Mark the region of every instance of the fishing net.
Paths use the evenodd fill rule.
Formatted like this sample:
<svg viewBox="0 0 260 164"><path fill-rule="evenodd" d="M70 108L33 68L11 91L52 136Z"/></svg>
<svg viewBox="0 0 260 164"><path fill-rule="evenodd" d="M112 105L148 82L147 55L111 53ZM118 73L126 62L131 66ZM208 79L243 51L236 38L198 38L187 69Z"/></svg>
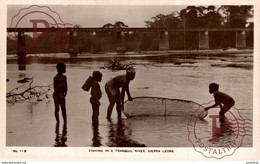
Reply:
<svg viewBox="0 0 260 164"><path fill-rule="evenodd" d="M123 113L128 117L141 116L185 116L196 115L200 118L203 118L207 116L207 111L204 111L204 108L199 104L192 101L176 99L172 99L156 97L136 97L131 101L126 101L124 104L124 109Z"/></svg>

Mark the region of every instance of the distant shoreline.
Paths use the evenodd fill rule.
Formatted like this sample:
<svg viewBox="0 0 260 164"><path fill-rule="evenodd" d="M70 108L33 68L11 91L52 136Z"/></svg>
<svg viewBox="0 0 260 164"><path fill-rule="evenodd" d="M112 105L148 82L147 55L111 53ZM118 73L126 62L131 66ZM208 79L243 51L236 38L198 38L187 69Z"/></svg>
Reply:
<svg viewBox="0 0 260 164"><path fill-rule="evenodd" d="M83 53L75 55L69 55L69 53L57 53L56 55L50 54L28 54L27 56L28 58L37 56L45 58L46 57L66 58L94 58L113 57L132 57L151 56L162 56L181 55L219 55L238 54L251 54L255 51L252 49L246 49L242 50L236 49L230 49L226 50L218 49L215 49L211 50L186 50L188 51L180 50L176 50L156 51L143 51L123 52L110 52L94 54L90 53ZM10 59L17 58L17 54L9 54L11 55L7 55L7 59Z"/></svg>
<svg viewBox="0 0 260 164"><path fill-rule="evenodd" d="M118 53L118 55L140 55L147 54L154 55L163 54L172 55L177 54L175 55L192 54L204 55L219 54L246 54L253 53L254 50L252 49L243 49L245 50L231 49L226 50L218 49L213 49L211 50L185 50L176 50L158 51L149 51L131 52L127 52L122 54Z"/></svg>

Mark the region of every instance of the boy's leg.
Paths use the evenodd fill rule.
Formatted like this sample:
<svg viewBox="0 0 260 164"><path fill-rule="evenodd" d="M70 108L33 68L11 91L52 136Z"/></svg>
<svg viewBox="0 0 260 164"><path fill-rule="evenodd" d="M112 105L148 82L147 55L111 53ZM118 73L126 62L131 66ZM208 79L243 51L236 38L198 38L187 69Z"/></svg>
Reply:
<svg viewBox="0 0 260 164"><path fill-rule="evenodd" d="M53 99L54 99L55 111L54 113L57 123L59 123L59 100L58 99L54 94Z"/></svg>
<svg viewBox="0 0 260 164"><path fill-rule="evenodd" d="M231 99L226 103L224 104L219 114L221 115L225 115L226 112L233 106L234 106L235 102L233 99Z"/></svg>
<svg viewBox="0 0 260 164"><path fill-rule="evenodd" d="M225 121L223 118L225 117L225 113L228 112L229 109L233 106L233 104L231 104L232 106L225 104L223 106L219 113L220 116L222 116L223 118L221 118L219 119L221 122L224 122ZM224 117L223 116L224 116Z"/></svg>
<svg viewBox="0 0 260 164"><path fill-rule="evenodd" d="M65 101L66 103L65 98L66 97L62 98L61 97L61 102L60 102L62 113L63 119L65 124L66 122L67 124L67 117L66 112L66 108Z"/></svg>
<svg viewBox="0 0 260 164"><path fill-rule="evenodd" d="M116 108L118 116L118 118L121 118L121 109L122 111L121 98L120 91L118 90L116 94Z"/></svg>
<svg viewBox="0 0 260 164"><path fill-rule="evenodd" d="M107 111L107 118L110 119L111 117L112 111L115 104L115 98L110 92L107 88L106 86L105 90L106 89L107 96L109 100L110 103L109 104Z"/></svg>
<svg viewBox="0 0 260 164"><path fill-rule="evenodd" d="M98 124L99 120L98 121L99 111L99 105L97 104L92 104L92 108L93 112L92 117L92 123L94 124Z"/></svg>
<svg viewBox="0 0 260 164"><path fill-rule="evenodd" d="M116 104L116 108L118 116L118 118L121 118L121 105L120 101L117 101Z"/></svg>
<svg viewBox="0 0 260 164"><path fill-rule="evenodd" d="M219 113L219 115L225 115L225 114L232 106L226 104L225 103Z"/></svg>
<svg viewBox="0 0 260 164"><path fill-rule="evenodd" d="M115 101L114 100L110 100L109 99L110 103L107 110L107 118L111 118L112 111L115 104Z"/></svg>

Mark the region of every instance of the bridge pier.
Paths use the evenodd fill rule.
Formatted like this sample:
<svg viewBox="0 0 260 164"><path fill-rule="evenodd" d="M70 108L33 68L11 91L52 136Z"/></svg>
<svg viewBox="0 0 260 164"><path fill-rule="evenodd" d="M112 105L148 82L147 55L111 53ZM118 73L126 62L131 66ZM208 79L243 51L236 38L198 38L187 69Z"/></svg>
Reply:
<svg viewBox="0 0 260 164"><path fill-rule="evenodd" d="M77 36L77 32L73 31L69 33L69 53L71 57L73 56L77 56L78 52L78 48L76 44L75 46L75 37Z"/></svg>
<svg viewBox="0 0 260 164"><path fill-rule="evenodd" d="M170 48L169 49L169 44L168 31L162 31L160 32L159 45L159 50L169 50Z"/></svg>
<svg viewBox="0 0 260 164"><path fill-rule="evenodd" d="M246 47L246 32L244 31L237 31L236 34L236 48L239 49L245 49Z"/></svg>
<svg viewBox="0 0 260 164"><path fill-rule="evenodd" d="M208 31L200 31L199 34L199 47L200 51L202 49L209 49L209 40Z"/></svg>
<svg viewBox="0 0 260 164"><path fill-rule="evenodd" d="M119 52L125 52L126 50L125 34L124 32L117 32L116 45L116 51Z"/></svg>
<svg viewBox="0 0 260 164"><path fill-rule="evenodd" d="M18 40L17 45L18 43L17 48L18 48L17 51L18 61L17 59L18 65L19 70L26 70L26 47L25 36L24 32L18 32Z"/></svg>

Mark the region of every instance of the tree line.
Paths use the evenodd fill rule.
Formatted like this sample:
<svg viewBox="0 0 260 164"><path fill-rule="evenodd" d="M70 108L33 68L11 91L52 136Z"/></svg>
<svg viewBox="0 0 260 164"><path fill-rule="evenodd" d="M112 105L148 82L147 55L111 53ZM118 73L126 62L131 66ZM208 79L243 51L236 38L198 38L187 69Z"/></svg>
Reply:
<svg viewBox="0 0 260 164"><path fill-rule="evenodd" d="M145 21L145 26L148 28L247 28L253 28L253 22L248 23L248 20L253 18L253 6L222 6L218 7L214 6L189 6L179 12L174 11L169 14L159 14L153 17L149 20ZM37 40L40 46L36 47L29 46L33 39L28 33L25 37L26 45L26 52L33 53L60 53L64 52L77 53L89 52L90 53L115 52L117 46L118 34L115 32L81 32L76 35L68 32L62 33L53 33L49 33L38 37ZM160 37L159 33L151 32L125 32L125 41L126 51L145 51L158 50ZM169 32L169 45L171 50L194 50L198 49L199 37L199 32L183 32ZM221 49L234 48L236 41L236 32L225 31L221 32L209 31L209 41L210 49ZM12 54L17 53L17 42L13 36L7 36L7 53ZM129 27L123 23L125 22L118 21L113 24L109 23L105 24L102 28L124 28ZM246 38L247 48L253 48L253 31L246 31ZM77 24L74 28L81 28Z"/></svg>

